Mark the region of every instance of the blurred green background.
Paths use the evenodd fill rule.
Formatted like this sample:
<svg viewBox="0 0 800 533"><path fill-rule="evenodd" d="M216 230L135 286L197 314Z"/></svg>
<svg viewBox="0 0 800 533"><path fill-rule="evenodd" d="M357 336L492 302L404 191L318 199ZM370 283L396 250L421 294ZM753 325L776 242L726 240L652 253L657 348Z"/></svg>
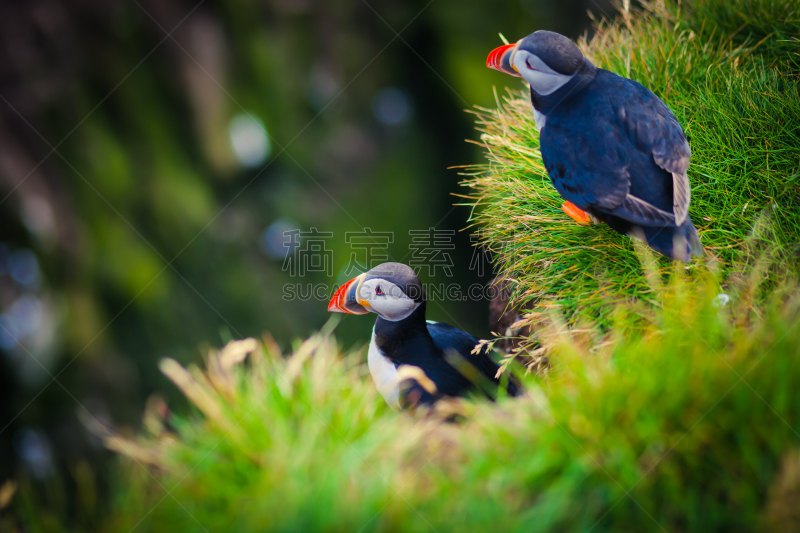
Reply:
<svg viewBox="0 0 800 533"><path fill-rule="evenodd" d="M177 392L157 370L157 361L168 356L184 363L200 360L204 347L269 331L283 346L319 328L328 319L326 298L285 298L286 284L333 284L352 277L351 253L363 265L366 255L346 241L346 232L393 232L393 243L372 254L407 263L412 257L410 229L452 231L452 279L440 268L422 271L423 281L454 283L463 288L492 279L488 264L481 273L467 227L468 208L456 207L459 173L447 167L478 162L482 155L463 140L476 137L467 108L494 102L493 88L516 82L485 68L486 54L501 43L498 31L513 41L537 29L555 30L574 38L590 30L590 15L611 16L610 2L598 0L423 1L207 0L202 2L141 0L37 1L0 3L0 385L0 480L21 475L45 483L56 477L70 483L87 467L103 476L107 453L79 420L85 415L134 433L147 397L155 391L172 394L171 407L181 410ZM449 322L485 338L488 334L486 301L438 301L429 307L429 318ZM290 247L283 233L312 230L331 233L324 241L330 268L294 276L284 267L303 263L310 239ZM337 335L347 346L366 344L373 321L350 319L338 326Z"/></svg>

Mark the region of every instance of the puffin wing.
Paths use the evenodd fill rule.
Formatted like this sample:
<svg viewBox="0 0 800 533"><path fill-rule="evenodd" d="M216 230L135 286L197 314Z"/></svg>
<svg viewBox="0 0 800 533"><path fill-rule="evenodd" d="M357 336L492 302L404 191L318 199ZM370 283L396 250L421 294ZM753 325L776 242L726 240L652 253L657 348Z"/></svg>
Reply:
<svg viewBox="0 0 800 533"><path fill-rule="evenodd" d="M634 223L649 226L680 226L687 219L690 194L687 172L690 156L690 149L679 123L667 106L640 84L614 75L618 81L610 98L611 113L593 125L583 121L575 127L565 127L555 121L549 121L540 138L541 149L545 165L556 189L567 200L584 209L598 209ZM627 152L632 149L649 158L672 179L672 209L668 211L630 193L631 179L664 179L660 176L631 176L629 170L632 154Z"/></svg>
<svg viewBox="0 0 800 533"><path fill-rule="evenodd" d="M660 99L642 85L626 79L628 87L624 94L617 93L613 106L618 123L624 127L630 141L635 144L637 149L651 156L656 165L670 173L672 180L672 213L667 213L644 201L632 196L625 208L638 215L650 216L655 221L663 221L680 227L687 218L690 201L690 186L687 173L690 162L691 150L681 126L672 112Z"/></svg>
<svg viewBox="0 0 800 533"><path fill-rule="evenodd" d="M475 347L480 341L474 336L446 323L428 321L428 330L436 346L444 353L448 350L454 350L458 353L486 377L497 384L496 374L500 367L490 358L488 347L484 346L478 353L472 353ZM515 379L509 373L509 381L508 390L510 395L517 396L520 392L520 388Z"/></svg>
<svg viewBox="0 0 800 533"><path fill-rule="evenodd" d="M620 207L628 195L630 184L625 155L620 149L619 143L614 141L615 133L610 127L603 135L588 137L587 132L574 128L567 128L554 121L548 123L539 140L544 163L554 185L563 198L571 202L582 209L596 208L605 211L612 211Z"/></svg>

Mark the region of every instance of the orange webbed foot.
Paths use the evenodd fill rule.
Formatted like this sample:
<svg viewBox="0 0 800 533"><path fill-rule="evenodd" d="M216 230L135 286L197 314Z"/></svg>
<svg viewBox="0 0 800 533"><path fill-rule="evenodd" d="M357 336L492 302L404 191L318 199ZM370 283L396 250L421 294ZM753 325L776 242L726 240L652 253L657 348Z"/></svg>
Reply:
<svg viewBox="0 0 800 533"><path fill-rule="evenodd" d="M579 208L569 201L565 201L561 207L563 211L580 225L589 225L592 221L589 215L584 211Z"/></svg>

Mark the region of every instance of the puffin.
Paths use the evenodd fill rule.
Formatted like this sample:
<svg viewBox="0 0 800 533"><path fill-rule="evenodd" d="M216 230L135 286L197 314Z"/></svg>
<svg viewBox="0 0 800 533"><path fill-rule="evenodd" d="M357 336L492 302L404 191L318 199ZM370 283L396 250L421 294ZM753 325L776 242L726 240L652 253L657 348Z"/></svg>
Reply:
<svg viewBox="0 0 800 533"><path fill-rule="evenodd" d="M487 346L475 351L480 341L472 335L446 323L426 321L426 301L423 285L414 270L405 264L386 262L344 283L333 295L328 306L328 311L359 315L370 313L377 315L368 351L368 367L379 392L390 406L395 409L418 405L431 405L443 397L463 397L475 392L482 392L491 399L501 382L497 375L499 367L490 357ZM418 368L424 374L410 380L408 389L403 391L403 366ZM519 396L523 389L510 373L505 387L509 396Z"/></svg>
<svg viewBox="0 0 800 533"><path fill-rule="evenodd" d="M554 186L565 201L561 208L578 223L604 222L617 232L645 241L654 250L674 260L687 261L703 252L697 231L689 215L690 187L687 172L690 162L691 150L681 126L669 108L655 95L641 84L593 65L568 37L549 31L537 31L514 43L498 47L486 58L488 67L513 76L521 77L529 84L535 124L540 136L540 149L544 164Z"/></svg>

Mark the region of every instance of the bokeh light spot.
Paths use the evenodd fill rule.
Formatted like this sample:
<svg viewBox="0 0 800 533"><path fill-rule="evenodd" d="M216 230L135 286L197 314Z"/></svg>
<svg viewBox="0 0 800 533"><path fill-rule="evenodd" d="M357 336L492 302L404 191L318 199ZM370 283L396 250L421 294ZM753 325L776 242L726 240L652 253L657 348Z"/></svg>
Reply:
<svg viewBox="0 0 800 533"><path fill-rule="evenodd" d="M376 119L380 122L389 125L400 125L409 121L413 113L413 107L410 99L406 93L402 90L394 87L387 87L379 91L373 99L372 104L373 113Z"/></svg>
<svg viewBox="0 0 800 533"><path fill-rule="evenodd" d="M267 257L277 260L283 260L299 246L299 234L293 235L289 232L299 232L299 227L295 222L288 219L278 219L268 226L262 233L260 240L260 246L262 251Z"/></svg>
<svg viewBox="0 0 800 533"><path fill-rule="evenodd" d="M40 273L38 261L34 253L28 249L22 249L14 252L8 257L8 270L12 278L17 283L27 288L32 288L37 286L40 280Z"/></svg>
<svg viewBox="0 0 800 533"><path fill-rule="evenodd" d="M25 465L35 478L39 479L43 479L49 476L53 470L52 448L47 438L42 432L28 428L23 428L15 435L14 444L17 452L23 460Z"/></svg>
<svg viewBox="0 0 800 533"><path fill-rule="evenodd" d="M16 322L12 316L8 314L4 314L0 316L0 348L6 350L10 350L16 346L20 335Z"/></svg>
<svg viewBox="0 0 800 533"><path fill-rule="evenodd" d="M42 306L38 298L30 294L26 294L17 299L12 306L9 312L10 316L15 323L18 329L22 335L30 335L36 333L42 325Z"/></svg>
<svg viewBox="0 0 800 533"><path fill-rule="evenodd" d="M270 141L263 123L251 115L241 114L233 118L229 127L230 142L237 159L243 166L252 167L262 164L270 154Z"/></svg>

